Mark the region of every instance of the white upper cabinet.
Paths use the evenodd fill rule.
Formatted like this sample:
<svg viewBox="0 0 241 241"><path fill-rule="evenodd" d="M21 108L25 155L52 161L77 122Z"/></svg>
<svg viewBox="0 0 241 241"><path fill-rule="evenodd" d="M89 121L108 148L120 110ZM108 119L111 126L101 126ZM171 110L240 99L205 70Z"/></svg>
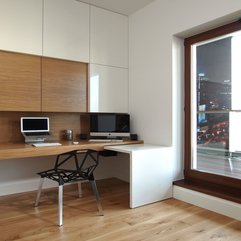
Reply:
<svg viewBox="0 0 241 241"><path fill-rule="evenodd" d="M42 55L42 0L0 0L0 49L3 50L33 54L38 55Z"/></svg>
<svg viewBox="0 0 241 241"><path fill-rule="evenodd" d="M89 62L89 11L90 5L74 0L44 0L44 10L43 33L43 55L45 56L83 62Z"/></svg>
<svg viewBox="0 0 241 241"><path fill-rule="evenodd" d="M90 64L89 95L89 112L121 112L128 113L128 101L129 103L128 94L128 69L99 65L94 64Z"/></svg>
<svg viewBox="0 0 241 241"><path fill-rule="evenodd" d="M90 34L90 63L100 64L119 67L128 68L128 17L123 15L108 11L97 7L91 6L90 17L91 21Z"/></svg>

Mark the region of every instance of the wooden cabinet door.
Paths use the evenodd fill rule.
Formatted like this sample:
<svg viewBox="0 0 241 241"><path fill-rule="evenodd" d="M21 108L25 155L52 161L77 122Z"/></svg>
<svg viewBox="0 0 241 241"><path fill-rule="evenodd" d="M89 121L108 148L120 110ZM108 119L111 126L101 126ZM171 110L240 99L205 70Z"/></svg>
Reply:
<svg viewBox="0 0 241 241"><path fill-rule="evenodd" d="M51 112L87 112L87 82L88 68L87 64L71 61L61 60L44 57L42 59L42 111Z"/></svg>
<svg viewBox="0 0 241 241"><path fill-rule="evenodd" d="M29 55L6 52L0 51L0 111L41 111L41 57Z"/></svg>

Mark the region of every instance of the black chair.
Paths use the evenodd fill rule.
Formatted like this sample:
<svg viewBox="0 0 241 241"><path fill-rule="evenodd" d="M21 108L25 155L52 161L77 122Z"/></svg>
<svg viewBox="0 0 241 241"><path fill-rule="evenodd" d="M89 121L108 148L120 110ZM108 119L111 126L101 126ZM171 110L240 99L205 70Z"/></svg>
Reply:
<svg viewBox="0 0 241 241"><path fill-rule="evenodd" d="M51 169L37 173L37 174L41 176L40 181L39 187L35 203L35 207L38 206L42 188L43 184L45 178L48 178L54 181L58 182L58 204L59 214L58 225L62 227L63 221L63 186L67 183L78 182L80 185L82 180L88 180L91 184L93 191L95 195L99 212L99 215L103 216L103 210L100 201L100 199L95 180L94 175L94 171L98 165L99 161L99 153L96 151L88 149L84 150L76 150L64 153L58 155L53 169ZM79 194L81 197L81 192L79 189ZM72 164L71 168L69 166Z"/></svg>

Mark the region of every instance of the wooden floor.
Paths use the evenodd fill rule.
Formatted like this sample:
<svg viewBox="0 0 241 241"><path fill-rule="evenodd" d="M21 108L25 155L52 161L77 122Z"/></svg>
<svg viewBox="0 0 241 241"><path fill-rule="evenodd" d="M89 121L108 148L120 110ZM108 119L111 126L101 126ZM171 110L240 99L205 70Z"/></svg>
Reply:
<svg viewBox="0 0 241 241"><path fill-rule="evenodd" d="M0 197L0 241L18 240L23 241L64 241L155 241L159 240L168 241L205 241L209 240L216 241L241 241L241 222L203 209L174 199L167 200L135 209L128 209L128 185L116 179L108 179L97 183L101 196L105 214L103 217L97 215L97 207L90 188L87 184L83 186L84 195L80 200L77 196L77 187L73 185L64 189L64 226L59 228L57 225L57 194L56 190L49 190L44 192L41 197L40 207L36 208L33 207L35 197L35 193L29 193Z"/></svg>

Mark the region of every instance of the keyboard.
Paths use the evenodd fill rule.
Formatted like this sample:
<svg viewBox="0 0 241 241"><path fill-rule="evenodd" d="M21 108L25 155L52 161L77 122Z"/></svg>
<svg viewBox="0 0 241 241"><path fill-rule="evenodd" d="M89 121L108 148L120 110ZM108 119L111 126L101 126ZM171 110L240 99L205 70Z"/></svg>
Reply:
<svg viewBox="0 0 241 241"><path fill-rule="evenodd" d="M49 143L45 142L47 143L33 143L32 145L36 147L40 147L53 146L59 146L63 144L59 143Z"/></svg>
<svg viewBox="0 0 241 241"><path fill-rule="evenodd" d="M119 139L89 139L89 142L111 142L116 143L123 142L123 140Z"/></svg>

